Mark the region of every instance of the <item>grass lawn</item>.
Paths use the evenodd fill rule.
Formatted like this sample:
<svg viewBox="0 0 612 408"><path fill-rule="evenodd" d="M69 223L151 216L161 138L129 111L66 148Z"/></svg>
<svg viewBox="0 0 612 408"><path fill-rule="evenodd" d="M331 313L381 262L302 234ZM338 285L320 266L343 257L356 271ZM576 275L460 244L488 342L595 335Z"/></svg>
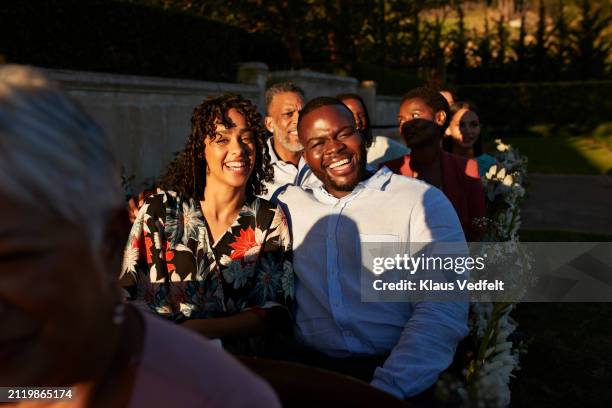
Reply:
<svg viewBox="0 0 612 408"><path fill-rule="evenodd" d="M512 316L520 323L518 330L525 338L529 346L527 354L521 357L521 367L512 383L512 406L567 407L612 407L612 303L523 303L518 305ZM606 236L558 231L520 231L521 241L612 241L612 236Z"/></svg>
<svg viewBox="0 0 612 408"><path fill-rule="evenodd" d="M612 151L591 138L575 137L539 137L526 137L503 140L516 148L529 159L528 170L531 173L574 174L612 174Z"/></svg>
<svg viewBox="0 0 612 408"><path fill-rule="evenodd" d="M610 123L604 123L589 135L579 136L570 136L570 132L564 129L559 134L551 135L549 127L545 126L538 126L531 129L529 137L513 137L503 138L504 142L510 144L529 158L528 171L532 173L572 174L590 174L594 175L607 174L612 174L612 127ZM488 144L487 148L491 149L491 144Z"/></svg>

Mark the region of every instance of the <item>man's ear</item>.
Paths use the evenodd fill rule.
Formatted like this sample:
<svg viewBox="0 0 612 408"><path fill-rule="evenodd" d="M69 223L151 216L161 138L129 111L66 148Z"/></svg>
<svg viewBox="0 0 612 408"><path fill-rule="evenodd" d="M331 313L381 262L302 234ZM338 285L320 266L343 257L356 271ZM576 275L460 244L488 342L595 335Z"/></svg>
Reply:
<svg viewBox="0 0 612 408"><path fill-rule="evenodd" d="M437 125L442 126L443 126L446 121L447 117L447 115L445 111L437 111L434 118Z"/></svg>
<svg viewBox="0 0 612 408"><path fill-rule="evenodd" d="M267 115L264 119L264 123L266 128L269 132L273 134L274 132L273 121L272 117L268 116Z"/></svg>

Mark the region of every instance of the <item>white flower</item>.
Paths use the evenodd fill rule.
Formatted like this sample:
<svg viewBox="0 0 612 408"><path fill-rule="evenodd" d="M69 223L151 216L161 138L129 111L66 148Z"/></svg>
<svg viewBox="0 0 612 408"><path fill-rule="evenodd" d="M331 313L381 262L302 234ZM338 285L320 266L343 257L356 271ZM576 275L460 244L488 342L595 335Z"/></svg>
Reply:
<svg viewBox="0 0 612 408"><path fill-rule="evenodd" d="M161 239L159 232L155 231L153 235L153 242L155 249L160 250L161 250L162 246Z"/></svg>
<svg viewBox="0 0 612 408"><path fill-rule="evenodd" d="M269 239L277 236L279 237L279 242L285 250L288 250L290 245L290 233L287 220L280 208L278 208L274 210L276 212L269 229L273 231L269 235Z"/></svg>
<svg viewBox="0 0 612 408"><path fill-rule="evenodd" d="M231 257L225 254L223 254L219 262L220 262L221 265L226 266L231 265L229 264L233 262L231 258Z"/></svg>
<svg viewBox="0 0 612 408"><path fill-rule="evenodd" d="M501 152L504 152L509 150L510 148L510 146L502 142L501 139L496 139L495 142L497 145L497 150Z"/></svg>
<svg viewBox="0 0 612 408"><path fill-rule="evenodd" d="M491 166L485 175L485 176L487 180L492 180L495 174L496 176L497 172L497 165L495 164Z"/></svg>
<svg viewBox="0 0 612 408"><path fill-rule="evenodd" d="M136 264L138 260L139 254L139 248L134 246L130 244L126 248L124 252L122 270L121 277L123 277L126 273L130 273L135 274L136 270Z"/></svg>
<svg viewBox="0 0 612 408"><path fill-rule="evenodd" d="M506 186L511 187L513 184L514 180L512 176L510 175L506 175L503 179L502 183Z"/></svg>
<svg viewBox="0 0 612 408"><path fill-rule="evenodd" d="M179 307L180 311L185 317L189 318L191 315L195 307L195 305L194 304L180 303Z"/></svg>
<svg viewBox="0 0 612 408"><path fill-rule="evenodd" d="M182 238L183 242L186 243L188 239L198 240L199 236L199 232L201 228L204 228L204 224L201 218L200 212L199 208L194 205L194 201L188 201L183 203L182 211L184 234Z"/></svg>

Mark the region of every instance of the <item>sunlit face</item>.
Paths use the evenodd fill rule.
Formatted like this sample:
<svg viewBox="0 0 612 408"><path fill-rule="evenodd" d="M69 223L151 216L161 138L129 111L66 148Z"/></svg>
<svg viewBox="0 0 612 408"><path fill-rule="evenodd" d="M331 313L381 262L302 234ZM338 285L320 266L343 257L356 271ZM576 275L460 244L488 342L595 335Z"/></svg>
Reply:
<svg viewBox="0 0 612 408"><path fill-rule="evenodd" d="M446 113L443 111L435 112L421 98L413 98L405 101L401 104L398 116L399 128L400 133L404 139L407 146L412 148L419 147L433 143L438 143L441 133L441 127L444 123L446 119Z"/></svg>
<svg viewBox="0 0 612 408"><path fill-rule="evenodd" d="M268 108L268 115L265 119L265 124L268 130L273 134L275 147L276 148L280 147L291 152L299 152L303 150L303 145L301 144L297 134L297 124L299 113L303 106L304 102L303 98L300 93L290 92L275 94Z"/></svg>
<svg viewBox="0 0 612 408"><path fill-rule="evenodd" d="M366 121L365 110L363 106L359 100L350 98L352 99L345 99L341 101L350 109L353 114L356 125L358 129L365 129L366 125Z"/></svg>
<svg viewBox="0 0 612 408"><path fill-rule="evenodd" d="M452 137L453 142L466 149L472 148L480 136L481 128L479 119L475 112L469 110L464 108L455 113L446 132L446 133Z"/></svg>
<svg viewBox="0 0 612 408"><path fill-rule="evenodd" d="M301 120L299 133L301 141L304 145L304 158L314 173L324 184L328 192L338 198L349 194L365 176L366 152L365 144L360 132L356 128L354 119L349 111L343 106L333 105L321 107L309 113Z"/></svg>
<svg viewBox="0 0 612 408"><path fill-rule="evenodd" d="M256 154L256 144L254 131L248 127L244 116L235 109L229 109L228 116L234 126L228 128L221 124L216 125L215 138L206 138L204 153L207 165L206 184L207 188L214 188L218 186L230 186L236 188L245 188L255 166Z"/></svg>
<svg viewBox="0 0 612 408"><path fill-rule="evenodd" d="M72 383L75 378L81 379L100 359L98 352L108 346L116 328L111 321L113 308L118 299L113 272L119 270L120 254L112 259L105 257L105 251L93 248L83 226L69 224L3 196L0 199L0 213L4 215L0 230L0 386L66 385Z"/></svg>

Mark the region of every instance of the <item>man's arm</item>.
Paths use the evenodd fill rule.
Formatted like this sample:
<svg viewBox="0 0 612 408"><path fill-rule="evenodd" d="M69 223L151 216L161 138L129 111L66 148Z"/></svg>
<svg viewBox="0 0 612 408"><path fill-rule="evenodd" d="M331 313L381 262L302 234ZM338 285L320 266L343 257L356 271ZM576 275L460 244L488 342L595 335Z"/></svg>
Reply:
<svg viewBox="0 0 612 408"><path fill-rule="evenodd" d="M377 368L371 384L376 387L402 399L419 394L435 383L442 371L446 369L452 362L456 347L459 341L464 338L468 331L467 323L468 306L467 302L420 302L415 304L412 316L406 324L398 342L382 367Z"/></svg>
<svg viewBox="0 0 612 408"><path fill-rule="evenodd" d="M372 385L400 398L405 398L419 394L434 384L443 370L451 364L458 342L468 334L467 318L469 306L468 302L444 301L421 301L412 304L412 315L406 323L398 342L382 367L377 368L373 378ZM424 195L421 206L413 210L410 222L410 243L439 242L455 242L458 256L468 254L464 236L459 221L451 204L439 190L431 188Z"/></svg>

